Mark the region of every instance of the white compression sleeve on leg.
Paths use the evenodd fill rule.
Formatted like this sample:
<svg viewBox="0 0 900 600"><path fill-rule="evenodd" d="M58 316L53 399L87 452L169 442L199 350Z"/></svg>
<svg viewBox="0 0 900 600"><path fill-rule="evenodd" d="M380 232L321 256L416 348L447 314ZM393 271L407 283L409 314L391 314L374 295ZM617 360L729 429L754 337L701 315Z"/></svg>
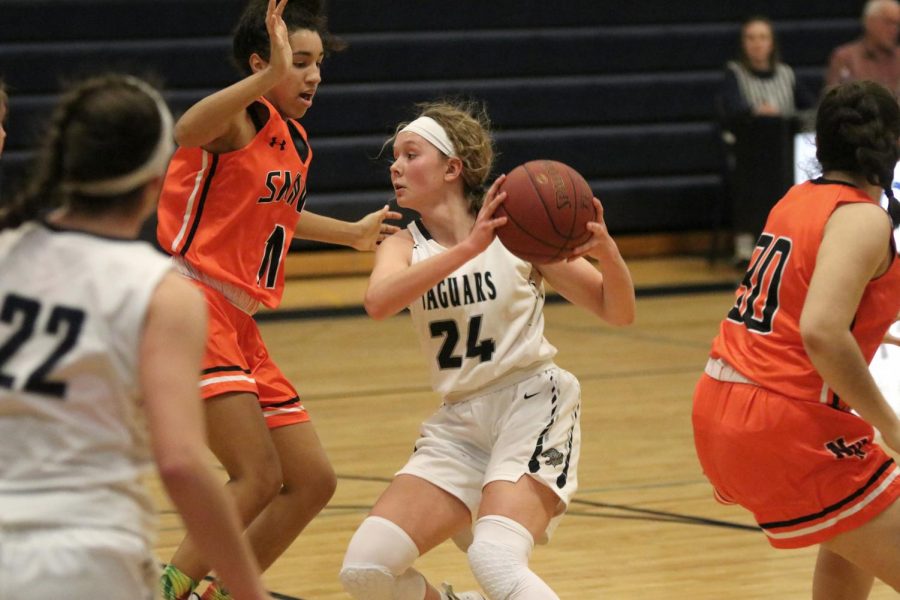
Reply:
<svg viewBox="0 0 900 600"><path fill-rule="evenodd" d="M389 520L375 516L368 516L354 534L348 547L340 574L340 579L347 593L358 600L422 600L425 593L425 579L410 567L419 555L416 545L404 530Z"/></svg>
<svg viewBox="0 0 900 600"><path fill-rule="evenodd" d="M528 561L534 545L533 537L526 528L514 520L498 515L489 515L479 518L475 526L474 540L468 551L469 564L478 582L491 600L514 600L527 598L531 600L560 600L550 587L528 568Z"/></svg>

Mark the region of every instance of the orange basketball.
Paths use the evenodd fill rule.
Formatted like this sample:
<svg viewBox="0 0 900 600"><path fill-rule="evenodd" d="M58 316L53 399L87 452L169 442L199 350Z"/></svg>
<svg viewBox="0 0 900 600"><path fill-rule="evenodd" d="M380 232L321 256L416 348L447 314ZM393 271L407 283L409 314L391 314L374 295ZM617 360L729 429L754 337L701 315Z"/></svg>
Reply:
<svg viewBox="0 0 900 600"><path fill-rule="evenodd" d="M508 250L524 260L537 264L543 264L564 260L571 256L574 249L589 240L592 234L585 225L597 217L593 201L593 194L587 182L576 170L561 162L550 160L536 160L525 163L511 170L499 190L507 192L507 197L494 213L497 217L505 215L509 218L505 225L497 229L497 235Z"/></svg>

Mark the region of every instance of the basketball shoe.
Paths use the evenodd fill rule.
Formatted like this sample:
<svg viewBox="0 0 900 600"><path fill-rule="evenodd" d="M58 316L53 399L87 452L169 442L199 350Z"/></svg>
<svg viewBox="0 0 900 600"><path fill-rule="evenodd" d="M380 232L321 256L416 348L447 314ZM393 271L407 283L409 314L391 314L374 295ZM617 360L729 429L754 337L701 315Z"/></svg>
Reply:
<svg viewBox="0 0 900 600"><path fill-rule="evenodd" d="M160 586L163 600L185 600L198 584L193 580L178 569L171 565L166 565L160 578Z"/></svg>
<svg viewBox="0 0 900 600"><path fill-rule="evenodd" d="M216 581L211 582L210 584L199 598L199 600L233 600L233 597Z"/></svg>

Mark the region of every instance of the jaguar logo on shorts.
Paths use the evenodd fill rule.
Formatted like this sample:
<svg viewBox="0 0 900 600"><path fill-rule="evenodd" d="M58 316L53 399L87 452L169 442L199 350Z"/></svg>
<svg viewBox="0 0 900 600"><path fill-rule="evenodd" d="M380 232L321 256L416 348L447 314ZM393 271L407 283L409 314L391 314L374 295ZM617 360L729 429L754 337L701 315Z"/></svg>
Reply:
<svg viewBox="0 0 900 600"><path fill-rule="evenodd" d="M825 444L826 449L833 453L837 459L852 458L854 457L860 460L866 458L866 453L862 448L871 442L866 436L848 445L842 436L834 440Z"/></svg>
<svg viewBox="0 0 900 600"><path fill-rule="evenodd" d="M541 453L541 456L546 459L546 465L551 466L557 466L563 463L564 455L553 447Z"/></svg>

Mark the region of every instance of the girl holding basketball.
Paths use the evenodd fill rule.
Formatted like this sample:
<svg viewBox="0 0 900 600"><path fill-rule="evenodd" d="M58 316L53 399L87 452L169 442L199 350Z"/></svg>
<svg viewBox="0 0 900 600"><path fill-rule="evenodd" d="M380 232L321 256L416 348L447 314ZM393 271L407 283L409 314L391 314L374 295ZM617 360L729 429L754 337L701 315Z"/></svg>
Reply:
<svg viewBox="0 0 900 600"><path fill-rule="evenodd" d="M627 325L635 318L634 290L628 270L602 219L602 205L594 198L598 219L586 225L591 235L569 261L536 266L512 255L495 236L507 218L493 215L505 197L502 175L483 193L494 155L486 116L473 105L436 103L423 105L418 119L399 126L393 140L391 179L399 205L417 211L422 217L381 243L365 297L365 309L375 319L385 319L408 307L431 365L433 388L444 396L441 408L424 423L413 455L379 499L351 540L340 575L345 588L357 600L481 599L477 592L454 594L449 587L438 593L412 565L417 557L449 538L466 550L473 573L490 599L557 599L557 594L527 566L535 539L545 542L575 491L580 443L580 387L575 377L552 363L557 350L543 337L544 278L566 298L612 324ZM598 260L599 270L584 259L585 254Z"/></svg>
<svg viewBox="0 0 900 600"><path fill-rule="evenodd" d="M169 166L159 204L158 241L173 257L177 268L203 292L211 318L200 383L211 449L230 475L227 487L247 528L246 535L263 570L286 550L309 521L329 502L337 480L308 414L295 389L270 356L252 314L261 306L277 307L284 288L284 262L293 236L373 250L378 239L398 228L383 223L385 218L400 217L385 207L352 224L313 214L304 209L307 179L313 154L299 119L309 110L322 79L320 68L327 51L339 49L339 42L329 35L319 0L250 0L234 32L234 57L246 76L234 84L216 92L189 108L174 126L178 147ZM188 536L177 550L161 579L165 600L186 598L209 571L210 564L199 554L193 536ZM219 600L230 597L215 583L204 592L203 600Z"/></svg>
<svg viewBox="0 0 900 600"><path fill-rule="evenodd" d="M893 174L900 152L900 109L892 93L874 82L854 82L832 88L821 101L816 120L817 154L824 176L793 187L771 210L743 281L713 343L708 363L694 393L693 420L695 443L700 462L720 501L740 504L752 512L771 545L777 548L819 547L813 583L814 600L865 599L876 576L900 592L900 469L874 438L873 426L881 431L885 445L900 453L900 422L880 392L866 367L900 308L900 264L891 229L900 222L900 208L892 193ZM883 191L891 201L889 214L878 205Z"/></svg>

